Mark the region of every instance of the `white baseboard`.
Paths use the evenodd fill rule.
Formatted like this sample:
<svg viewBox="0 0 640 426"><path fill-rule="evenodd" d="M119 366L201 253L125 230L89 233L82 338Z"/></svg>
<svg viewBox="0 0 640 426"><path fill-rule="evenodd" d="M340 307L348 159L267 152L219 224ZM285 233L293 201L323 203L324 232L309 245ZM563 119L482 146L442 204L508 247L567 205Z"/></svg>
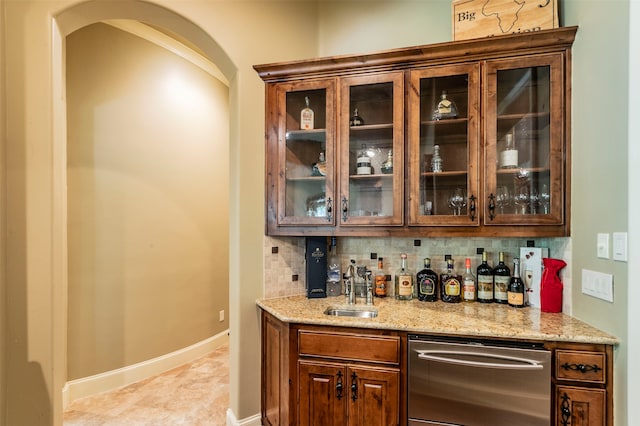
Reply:
<svg viewBox="0 0 640 426"><path fill-rule="evenodd" d="M236 419L233 411L229 408L226 413L226 426L261 426L261 415L257 414L247 418L239 420Z"/></svg>
<svg viewBox="0 0 640 426"><path fill-rule="evenodd" d="M228 342L228 329L218 334L187 347L152 359L129 366L91 376L70 381L65 384L62 397L64 410L75 400L128 385L169 370L194 360L214 350L220 346Z"/></svg>

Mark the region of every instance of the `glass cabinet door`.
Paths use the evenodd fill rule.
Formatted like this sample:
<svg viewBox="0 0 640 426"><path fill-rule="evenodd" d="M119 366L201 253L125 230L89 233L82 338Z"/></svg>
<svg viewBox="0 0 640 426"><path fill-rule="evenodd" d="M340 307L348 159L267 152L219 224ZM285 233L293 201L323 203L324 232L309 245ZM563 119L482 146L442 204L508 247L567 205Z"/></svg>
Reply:
<svg viewBox="0 0 640 426"><path fill-rule="evenodd" d="M479 78L479 64L464 64L411 71L409 97L409 168L410 206L409 219L411 225L454 226L479 226L478 192Z"/></svg>
<svg viewBox="0 0 640 426"><path fill-rule="evenodd" d="M334 119L335 79L328 80L285 83L278 86L277 91L279 136L278 147L278 225L335 225L334 207L335 149Z"/></svg>
<svg viewBox="0 0 640 426"><path fill-rule="evenodd" d="M340 137L340 226L363 225L402 225L404 196L403 189L404 157L403 149L404 139L403 127L404 121L404 74L400 72L345 78L341 80L341 103L339 115Z"/></svg>
<svg viewBox="0 0 640 426"><path fill-rule="evenodd" d="M517 59L488 61L486 69L486 151L485 224L505 224L554 225L563 223L564 189L564 95L562 59L559 54L534 56Z"/></svg>

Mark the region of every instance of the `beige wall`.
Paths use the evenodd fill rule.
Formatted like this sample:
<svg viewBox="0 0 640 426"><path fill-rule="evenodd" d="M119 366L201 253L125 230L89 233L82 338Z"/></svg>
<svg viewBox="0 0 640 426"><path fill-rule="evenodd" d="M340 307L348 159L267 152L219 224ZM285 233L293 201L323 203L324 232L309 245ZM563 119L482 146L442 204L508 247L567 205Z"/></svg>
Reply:
<svg viewBox="0 0 640 426"><path fill-rule="evenodd" d="M627 352L629 266L634 264L596 258L596 233L626 232L628 228L627 196L629 188L627 161L628 149L628 125L630 117L626 113L628 91L629 1L599 1L565 0L563 11L565 25L578 25L579 28L573 50L573 82L572 155L573 163L572 186L572 228L573 246L572 273L579 285L583 269L593 270L614 275L614 302L611 303L582 294L580 285L573 287L573 315L620 338L622 343L615 351L615 413L616 425L627 425L627 367L629 360ZM612 99L617 99L622 109L601 107Z"/></svg>
<svg viewBox="0 0 640 426"><path fill-rule="evenodd" d="M76 379L138 363L189 346L228 329L228 320L219 323L218 311L228 312L228 164L228 88L203 70L168 51L136 36L103 24L97 24L77 30L67 38L68 226L68 380Z"/></svg>
<svg viewBox="0 0 640 426"><path fill-rule="evenodd" d="M5 158L4 154L5 138L5 124L6 120L5 111L5 66L4 31L0 31L0 313L0 420L0 424L5 417L5 404L6 400L5 391L6 386L5 371L5 357L6 349L5 344L6 340L5 335L5 290L6 286L5 277L5 250L4 252L6 231L5 212L5 193L6 195L4 172L5 174ZM4 28L4 14L0 14L0 28ZM0 10L4 10L4 6L5 0L0 0Z"/></svg>
<svg viewBox="0 0 640 426"><path fill-rule="evenodd" d="M358 33L351 29L351 20L345 23L344 2L286 2L221 0L214 2L202 0L185 2L162 0L143 6L134 1L92 2L65 15L67 22L109 18L144 17L199 44L208 39L187 26L175 24L173 15L140 12L158 3L187 18L219 44L218 57L230 60L222 66L231 81L230 114L230 270L231 408L239 420L259 413L259 328L255 299L262 296L264 129L264 86L250 66L254 64L400 46L448 39L444 26L450 26L449 0L422 2L357 2ZM7 120L6 167L7 196L6 217L12 232L7 234L6 281L6 375L10 392L6 394L9 424L46 424L60 421L61 402L60 393L66 374L66 321L59 308L67 301L59 296L65 293L64 255L65 244L61 229L62 171L54 125L61 120L50 108L60 101L52 96L56 89L52 45L51 17L80 2L73 0L46 1L4 0L7 67L6 104L11 105ZM586 217L596 204L588 202L592 184L601 198L598 214L607 205L619 205L624 212L627 181L616 173L595 174L604 156L593 152L622 155L627 151L626 135L603 121L601 107L612 95L626 99L623 93L626 82L625 68L608 68L602 54L624 60L628 20L621 18L629 2L564 0L564 24L581 24L575 49L573 138L574 158L587 163L574 168L573 273L588 265L616 274L616 297L615 310L605 302L594 301L574 292L576 315L625 339L627 307L619 298L627 281L626 266L608 262L603 265L595 258L595 230L612 231L628 219L617 213ZM622 426L627 406L622 388L626 371L625 345L616 352L616 416ZM604 115L623 127L627 120L614 118L615 109L609 109ZM384 4L394 6L382 13Z"/></svg>

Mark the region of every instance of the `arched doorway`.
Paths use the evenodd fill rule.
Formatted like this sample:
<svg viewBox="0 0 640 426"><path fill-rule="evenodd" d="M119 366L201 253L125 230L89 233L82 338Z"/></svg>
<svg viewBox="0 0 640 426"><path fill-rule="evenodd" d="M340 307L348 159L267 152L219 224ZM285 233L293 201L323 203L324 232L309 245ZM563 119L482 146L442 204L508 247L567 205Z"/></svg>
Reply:
<svg viewBox="0 0 640 426"><path fill-rule="evenodd" d="M82 27L107 20L122 19L143 22L160 29L167 34L179 38L182 43L197 49L200 54L217 65L223 78L231 81L236 70L228 57L211 37L191 22L172 12L159 6L144 2L134 1L132 2L88 2L79 4L58 14L55 18L57 29L54 50L54 65L60 66L55 75L54 89L62 95L65 91L65 77L62 73L65 48L65 40L67 36ZM55 106L57 118L54 124L55 136L54 149L57 153L57 158L66 160L66 149L67 129L63 118L66 106L63 101ZM67 364L67 353L63 349L66 345L56 344L56 365ZM56 184L60 185L58 193L63 194L65 199L60 202L66 206L66 177L63 170L56 169L61 179ZM57 329L66 328L68 319L65 312L59 311L55 318L59 322ZM66 300L68 296L67 282L60 282L61 294L54 296L59 300ZM65 240L61 262L66 263L67 245ZM66 217L59 217L57 221L64 227L66 221ZM68 379L58 375L57 379L63 383ZM66 340L68 336L66 332L58 334ZM54 413L60 405L54 400ZM56 96L55 99L64 99L64 96ZM62 161L56 165L61 166ZM66 272L63 276L67 278Z"/></svg>

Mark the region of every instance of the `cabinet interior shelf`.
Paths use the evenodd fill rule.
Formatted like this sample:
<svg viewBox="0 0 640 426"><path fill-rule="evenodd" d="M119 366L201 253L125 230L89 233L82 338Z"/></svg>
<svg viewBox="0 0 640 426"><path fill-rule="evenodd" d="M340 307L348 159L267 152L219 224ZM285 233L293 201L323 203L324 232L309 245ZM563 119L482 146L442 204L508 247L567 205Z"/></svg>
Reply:
<svg viewBox="0 0 640 426"><path fill-rule="evenodd" d="M454 118L454 119L432 120L421 121L421 125L423 126L432 125L438 126L451 125L462 125L467 123L468 119L466 118Z"/></svg>
<svg viewBox="0 0 640 426"><path fill-rule="evenodd" d="M327 178L324 176L304 176L300 177L286 177L286 180L290 182L301 181L323 181Z"/></svg>
<svg viewBox="0 0 640 426"><path fill-rule="evenodd" d="M503 169L499 169L495 172L499 175L512 175L536 173L543 173L551 171L548 167L536 167L534 168L521 168Z"/></svg>
<svg viewBox="0 0 640 426"><path fill-rule="evenodd" d="M311 130L291 130L287 131L286 135L286 139L290 141L301 141L326 142L326 129L315 129Z"/></svg>
<svg viewBox="0 0 640 426"><path fill-rule="evenodd" d="M425 172L421 173L421 176L428 177L452 177L465 176L467 175L467 171L443 171L441 172Z"/></svg>
<svg viewBox="0 0 640 426"><path fill-rule="evenodd" d="M354 132L379 131L377 130L389 130L393 129L393 124L389 123L385 123L387 124L374 124L368 125L350 126L350 130Z"/></svg>
<svg viewBox="0 0 640 426"><path fill-rule="evenodd" d="M502 121L512 121L527 120L531 120L535 119L549 121L550 116L550 112L528 112L524 113L501 114L497 116L497 120Z"/></svg>
<svg viewBox="0 0 640 426"><path fill-rule="evenodd" d="M393 178L393 174L372 174L368 175L350 175L350 179L357 180L368 180L373 179L386 178L390 179Z"/></svg>

